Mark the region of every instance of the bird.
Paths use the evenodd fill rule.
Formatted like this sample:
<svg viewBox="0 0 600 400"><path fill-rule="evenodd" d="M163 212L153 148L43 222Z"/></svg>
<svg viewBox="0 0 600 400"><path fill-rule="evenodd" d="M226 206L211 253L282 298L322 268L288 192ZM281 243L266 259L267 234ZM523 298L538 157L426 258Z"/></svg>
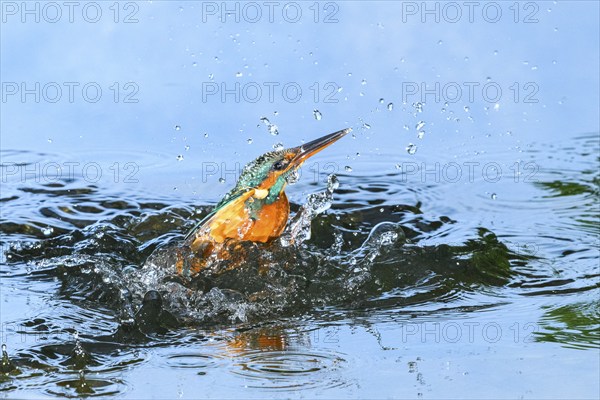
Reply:
<svg viewBox="0 0 600 400"><path fill-rule="evenodd" d="M289 202L285 193L286 184L297 179L297 171L307 159L334 143L350 132L351 127L326 135L299 146L265 153L244 167L234 188L230 190L208 215L204 218L184 237L177 268L179 272L198 272L206 263L201 261L217 250L223 250L226 243L237 242L254 242L267 243L279 237L286 227L290 211ZM193 261L186 266L185 259Z"/></svg>

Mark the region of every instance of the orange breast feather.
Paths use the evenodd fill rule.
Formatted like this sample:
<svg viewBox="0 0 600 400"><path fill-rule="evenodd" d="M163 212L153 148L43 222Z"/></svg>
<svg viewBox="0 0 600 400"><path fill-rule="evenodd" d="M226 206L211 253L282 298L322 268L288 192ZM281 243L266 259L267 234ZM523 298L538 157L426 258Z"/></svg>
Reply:
<svg viewBox="0 0 600 400"><path fill-rule="evenodd" d="M265 204L258 210L256 219L251 219L246 202L259 201L253 197L256 190L252 189L233 200L221 208L200 227L191 245L192 250L200 249L207 242L223 243L226 239L245 241L266 242L279 236L285 227L289 214L289 203L283 191L277 200L270 204Z"/></svg>

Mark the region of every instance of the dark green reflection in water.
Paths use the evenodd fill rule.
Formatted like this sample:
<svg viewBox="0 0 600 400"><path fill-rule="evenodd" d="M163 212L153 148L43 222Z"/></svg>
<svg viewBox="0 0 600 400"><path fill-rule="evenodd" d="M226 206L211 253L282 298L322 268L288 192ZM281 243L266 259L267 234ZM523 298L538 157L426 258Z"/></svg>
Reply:
<svg viewBox="0 0 600 400"><path fill-rule="evenodd" d="M539 323L543 331L535 333L536 341L541 342L550 342L559 343L566 347L579 349L600 348L600 301L595 301L588 303L579 303L548 309Z"/></svg>

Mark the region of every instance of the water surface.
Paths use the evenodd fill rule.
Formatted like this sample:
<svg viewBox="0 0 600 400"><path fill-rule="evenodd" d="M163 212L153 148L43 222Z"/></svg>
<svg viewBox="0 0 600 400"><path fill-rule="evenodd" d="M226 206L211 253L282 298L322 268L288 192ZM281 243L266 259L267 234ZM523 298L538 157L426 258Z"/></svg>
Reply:
<svg viewBox="0 0 600 400"><path fill-rule="evenodd" d="M297 23L202 20L202 3L138 3L137 23L30 23L11 19L2 25L2 82L97 81L110 95L113 82L138 84L137 103L127 103L105 96L97 104L81 100L52 102L11 97L2 103L0 258L2 343L6 343L0 378L0 393L7 398L106 396L133 398L273 397L424 398L596 398L599 391L600 315L599 225L600 137L598 122L598 5L591 2L537 3L536 23L515 23L507 2L500 22L421 22L420 18L402 19L402 3L338 3L337 23L325 24L308 17ZM232 188L243 164L280 143L289 147L346 127L354 132L306 163L299 181L287 189L294 215L309 203L309 196L324 192L332 173L339 181L329 209L314 216L294 243L246 244L235 250L239 268L229 270L224 262L194 278L174 276L169 250ZM256 102L217 97L203 98L203 90L209 82L228 85L271 82L299 84L305 94L299 102L264 97ZM500 84L504 96L495 102L479 95L454 101L406 94L406 84L428 85L471 82ZM538 89L531 103L521 96L530 82ZM586 42L571 28L574 20L586 34ZM333 82L335 102L325 101ZM62 60L48 67L51 56ZM312 16L307 2L303 16ZM317 82L319 97L310 88Z"/></svg>

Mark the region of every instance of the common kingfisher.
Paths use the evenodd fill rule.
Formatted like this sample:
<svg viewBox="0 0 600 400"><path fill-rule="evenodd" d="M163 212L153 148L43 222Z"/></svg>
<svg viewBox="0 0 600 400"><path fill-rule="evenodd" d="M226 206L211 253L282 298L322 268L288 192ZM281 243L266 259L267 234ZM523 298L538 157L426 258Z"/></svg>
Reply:
<svg viewBox="0 0 600 400"><path fill-rule="evenodd" d="M268 242L280 236L287 224L290 208L284 189L290 180L294 180L298 169L307 159L330 145L350 132L349 128L322 137L297 147L275 151L267 152L245 166L235 187L216 205L215 209L194 227L185 238L182 248L186 250L186 258L194 258L191 267L192 272L197 272L204 264L201 259L213 253L216 247L222 248L222 244L234 241ZM181 257L178 266L179 271L186 270Z"/></svg>

